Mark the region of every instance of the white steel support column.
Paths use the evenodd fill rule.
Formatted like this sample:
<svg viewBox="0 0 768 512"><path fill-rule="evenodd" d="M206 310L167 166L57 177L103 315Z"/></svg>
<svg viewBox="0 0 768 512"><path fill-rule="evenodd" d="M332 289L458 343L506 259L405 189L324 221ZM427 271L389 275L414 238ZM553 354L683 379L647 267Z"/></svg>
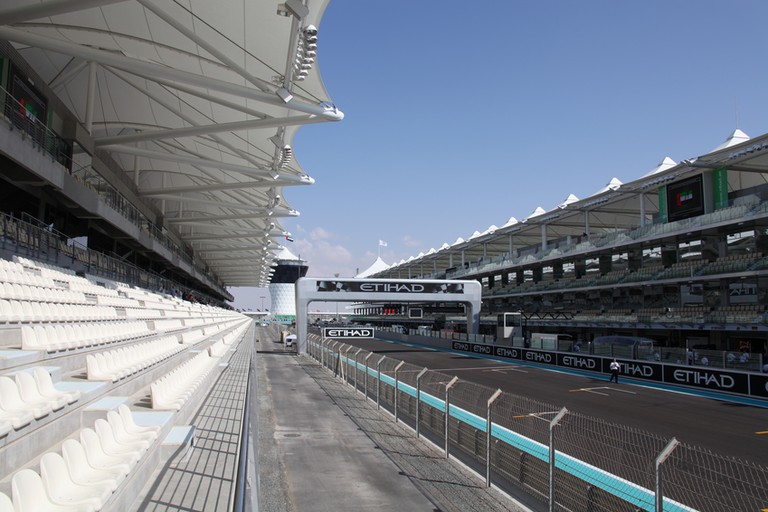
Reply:
<svg viewBox="0 0 768 512"><path fill-rule="evenodd" d="M166 199L161 199L161 212L164 217L166 214ZM162 173L161 178L162 182L162 186L165 187L166 183L167 173Z"/></svg>
<svg viewBox="0 0 768 512"><path fill-rule="evenodd" d="M541 232L541 249L546 251L547 247L547 226L546 224L542 224L540 228Z"/></svg>
<svg viewBox="0 0 768 512"><path fill-rule="evenodd" d="M88 74L87 91L86 102L85 123L85 127L90 136L92 134L93 116L96 82L96 63L91 60L88 64Z"/></svg>
<svg viewBox="0 0 768 512"><path fill-rule="evenodd" d="M584 212L585 218L585 227L584 232L586 235L588 239L590 235L589 210L588 212L588 210Z"/></svg>
<svg viewBox="0 0 768 512"><path fill-rule="evenodd" d="M134 155L133 158L134 183L138 191L139 185L140 176L139 163L139 159L138 155Z"/></svg>

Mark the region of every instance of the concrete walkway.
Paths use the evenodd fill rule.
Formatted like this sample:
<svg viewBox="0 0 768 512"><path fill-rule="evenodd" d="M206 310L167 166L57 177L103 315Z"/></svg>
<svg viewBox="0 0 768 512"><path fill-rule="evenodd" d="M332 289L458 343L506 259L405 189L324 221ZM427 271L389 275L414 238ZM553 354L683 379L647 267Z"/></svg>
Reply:
<svg viewBox="0 0 768 512"><path fill-rule="evenodd" d="M488 489L478 477L453 461L446 460L441 451L423 440L417 440L412 430L395 422L386 412L376 410L375 404L368 401L309 357L284 353L282 345L263 340L257 348L260 470L260 494L261 510L270 512L377 511L419 512L526 511L494 488Z"/></svg>

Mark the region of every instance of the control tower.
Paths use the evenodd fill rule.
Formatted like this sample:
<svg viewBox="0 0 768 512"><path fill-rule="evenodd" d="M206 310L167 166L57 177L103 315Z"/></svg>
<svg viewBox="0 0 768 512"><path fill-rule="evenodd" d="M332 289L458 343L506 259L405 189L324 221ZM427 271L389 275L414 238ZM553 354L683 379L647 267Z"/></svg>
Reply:
<svg viewBox="0 0 768 512"><path fill-rule="evenodd" d="M292 254L287 248L283 247L281 251L276 255L275 264L273 264L274 273L268 286L271 299L271 313L274 322L290 324L295 320L296 312L295 283L298 279L305 276L308 270L307 262Z"/></svg>

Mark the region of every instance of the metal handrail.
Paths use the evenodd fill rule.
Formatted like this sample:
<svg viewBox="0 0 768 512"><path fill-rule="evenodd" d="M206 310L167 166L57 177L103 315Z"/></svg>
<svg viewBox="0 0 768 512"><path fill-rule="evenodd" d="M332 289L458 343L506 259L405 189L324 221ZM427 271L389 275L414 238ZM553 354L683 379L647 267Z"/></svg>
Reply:
<svg viewBox="0 0 768 512"><path fill-rule="evenodd" d="M251 357L249 363L248 375L246 385L246 397L244 405L239 441L238 460L232 506L229 508L234 512L253 512L253 504L258 512L258 483L256 490L251 489L251 493L256 493L256 499L252 499L249 504L246 500L246 492L249 487L248 482L248 454L250 446L249 428L251 419L250 402L250 398L257 395L251 388L254 382L255 364L256 349L251 350Z"/></svg>

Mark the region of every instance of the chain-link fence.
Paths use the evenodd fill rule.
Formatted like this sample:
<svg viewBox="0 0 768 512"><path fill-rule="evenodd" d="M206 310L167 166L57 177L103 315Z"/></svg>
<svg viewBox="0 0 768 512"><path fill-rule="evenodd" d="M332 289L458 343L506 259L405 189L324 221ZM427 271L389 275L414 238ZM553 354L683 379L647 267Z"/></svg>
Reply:
<svg viewBox="0 0 768 512"><path fill-rule="evenodd" d="M640 430L567 411L561 407L493 389L403 362L386 356L309 334L308 353L375 403L415 430L417 436L423 436L444 449L446 455L458 459L494 485L511 494L524 492L549 504L549 510L597 512L676 511L760 511L768 508L768 468L660 437Z"/></svg>

